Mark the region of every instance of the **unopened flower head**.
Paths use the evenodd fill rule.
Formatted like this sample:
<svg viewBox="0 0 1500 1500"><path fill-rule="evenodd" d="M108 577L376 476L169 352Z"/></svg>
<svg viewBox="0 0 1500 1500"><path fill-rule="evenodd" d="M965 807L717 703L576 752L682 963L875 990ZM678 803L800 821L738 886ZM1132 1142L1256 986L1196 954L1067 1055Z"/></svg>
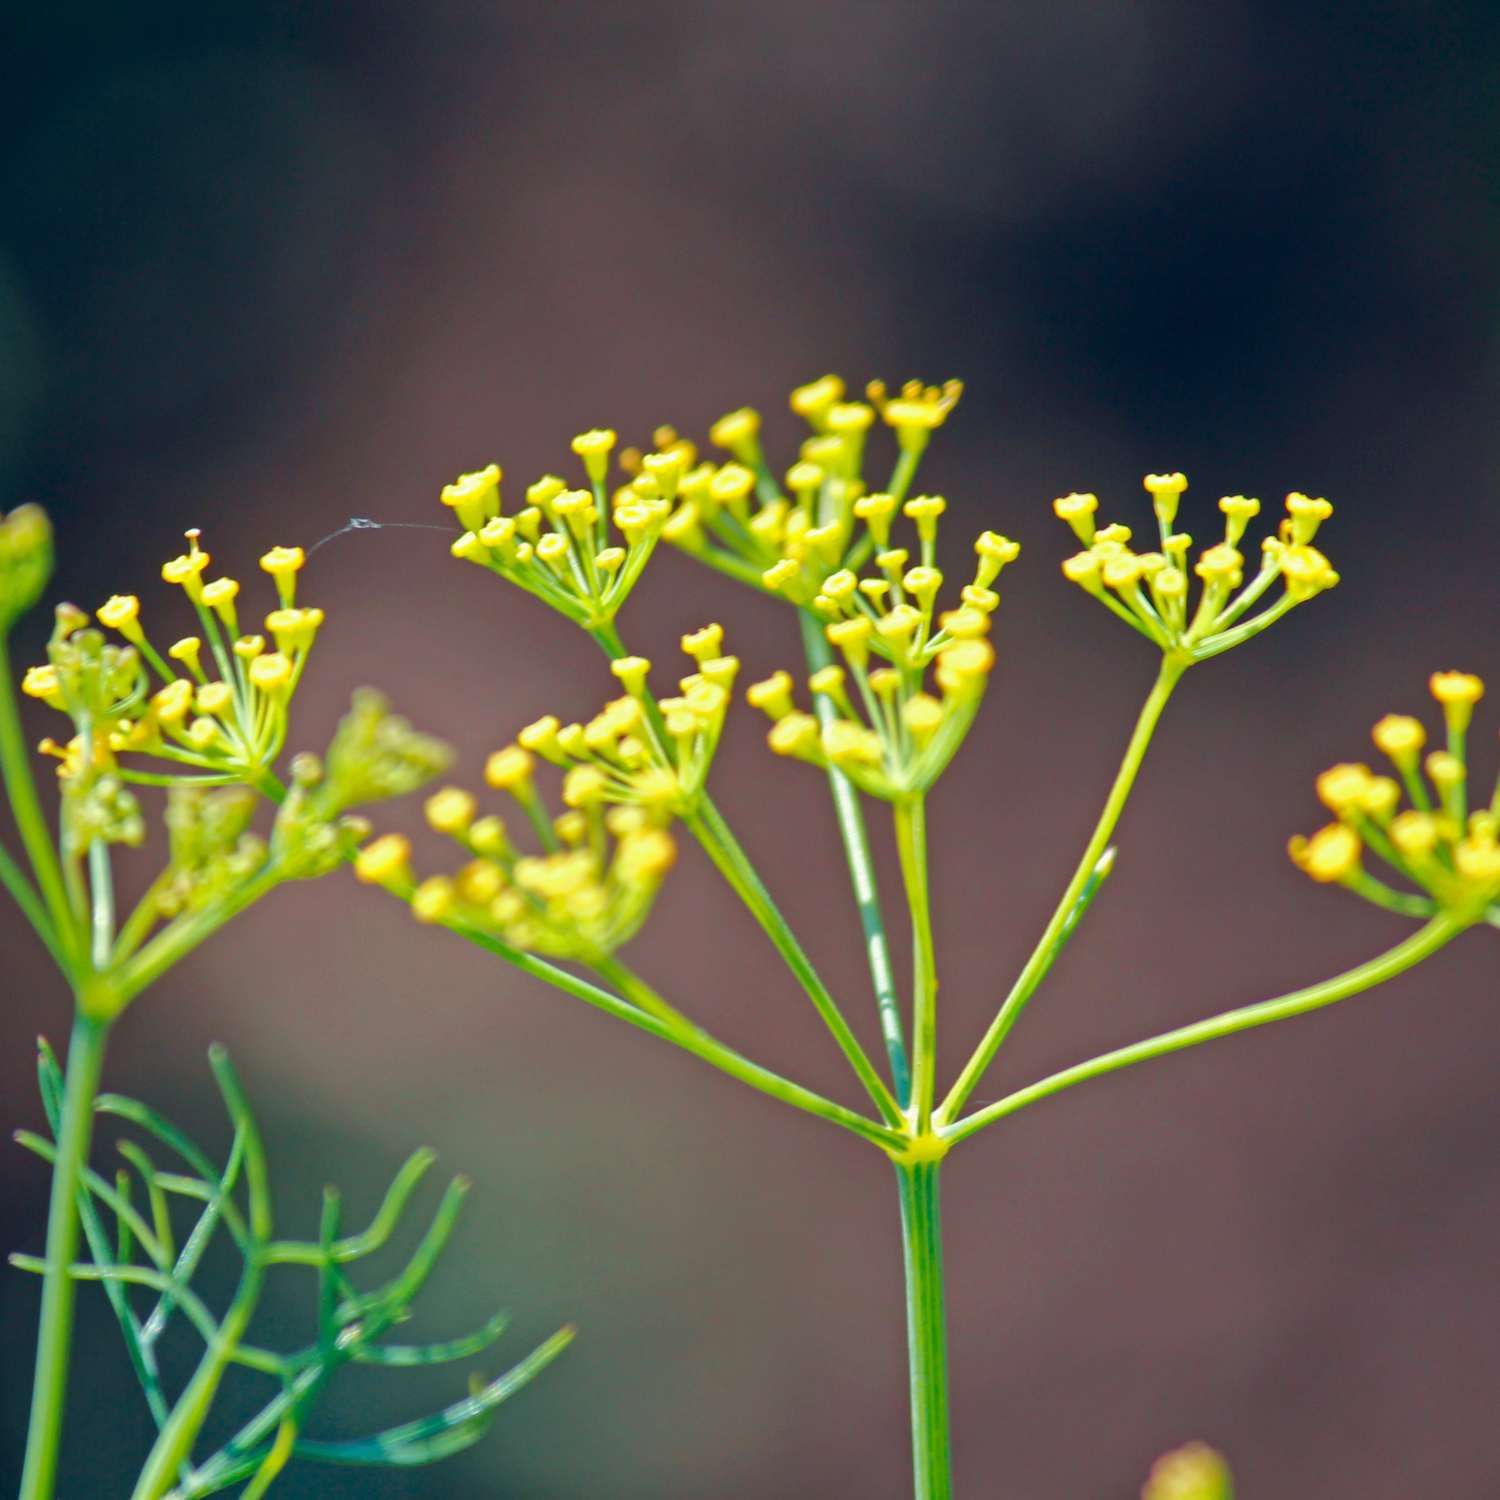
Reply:
<svg viewBox="0 0 1500 1500"><path fill-rule="evenodd" d="M986 635L1000 596L994 587L999 572L1020 553L1017 543L987 531L975 542L976 565L973 580L962 588L958 607L939 613L936 605L945 577L930 561L915 562L905 549L885 548L876 555L870 577L845 568L828 577L812 603L843 662L815 671L808 683L820 706L817 716L796 709L789 675L783 671L749 689L749 701L773 720L769 740L773 750L821 765L835 764L868 794L897 802L927 790L953 758L977 712L995 656ZM942 501L923 496L905 505L923 537L925 558Z"/></svg>
<svg viewBox="0 0 1500 1500"><path fill-rule="evenodd" d="M1308 838L1294 838L1288 848L1294 862L1316 881L1342 884L1377 904L1419 917L1444 909L1468 921L1480 920L1500 899L1500 786L1484 805L1471 806L1466 735L1474 705L1483 694L1482 680L1468 673L1444 672L1433 675L1430 687L1446 718L1446 747L1427 750L1428 730L1415 716L1390 714L1377 721L1371 735L1376 749L1390 762L1390 775L1361 762L1340 763L1317 779L1317 794L1336 820ZM1367 870L1366 857L1371 855L1398 879L1395 888Z"/></svg>
<svg viewBox="0 0 1500 1500"><path fill-rule="evenodd" d="M1233 1500L1233 1484L1228 1466L1219 1454L1203 1443L1191 1443L1163 1456L1154 1465L1142 1491L1142 1500Z"/></svg>
<svg viewBox="0 0 1500 1500"><path fill-rule="evenodd" d="M1257 634L1293 607L1336 585L1339 577L1325 555L1312 544L1319 527L1333 512L1329 502L1294 493L1286 498L1286 514L1276 534L1263 538L1258 566L1247 566L1244 544L1249 525L1262 512L1259 500L1244 496L1224 496L1219 502L1224 534L1189 561L1193 538L1176 527L1187 478L1180 473L1147 475L1144 482L1155 512L1159 550L1134 551L1130 527L1119 524L1097 527L1098 498L1091 494L1072 493L1054 501L1054 512L1069 525L1085 549L1064 561L1063 573L1167 653L1187 663L1216 655ZM1283 589L1266 607L1256 608L1278 581Z"/></svg>
<svg viewBox="0 0 1500 1500"><path fill-rule="evenodd" d="M217 783L255 782L275 763L285 744L290 703L325 615L321 609L296 605L296 578L305 561L301 548L276 546L261 558L261 567L276 583L278 607L264 618L265 634L242 634L239 581L228 577L206 578L211 561L196 530L187 533L188 549L162 567L163 579L184 589L196 614L199 630L159 651L146 632L139 597L121 593L108 598L94 613L98 625L124 639L123 647L82 626L85 617L70 608L60 612L46 664L27 673L22 689L72 717L76 735L90 740L97 754L120 757L120 775L132 779L135 754L168 764L149 773L154 781L165 775L197 782L207 775Z"/></svg>
<svg viewBox="0 0 1500 1500"><path fill-rule="evenodd" d="M597 428L576 437L571 445L584 470L586 487L572 488L561 478L546 475L527 489L526 504L512 515L503 514L500 491L501 471L497 465L463 476L444 489L442 498L465 528L451 549L455 556L483 566L523 588L588 630L608 626L628 597L657 544L670 513L682 467L679 455L657 453L629 482L609 493L609 478L616 442L615 432Z"/></svg>
<svg viewBox="0 0 1500 1500"><path fill-rule="evenodd" d="M945 420L962 391L957 381L936 388L909 381L897 397L889 397L882 382L870 384L867 401L851 400L843 379L829 374L793 391L790 406L812 429L796 458L779 475L769 466L761 447L759 415L747 407L728 414L712 426L710 439L731 456L724 464L696 463L684 468L675 508L662 533L667 540L728 575L804 606L817 597L825 579L845 568L859 569L874 553L890 547L892 522L898 519L916 473L917 462L933 430ZM896 433L898 458L884 489L872 490L865 469L867 443L880 417Z"/></svg>
<svg viewBox="0 0 1500 1500"><path fill-rule="evenodd" d="M37 603L51 574L53 555L52 529L47 515L40 507L28 504L19 507L6 516L0 514L0 636L7 631L17 618Z"/></svg>

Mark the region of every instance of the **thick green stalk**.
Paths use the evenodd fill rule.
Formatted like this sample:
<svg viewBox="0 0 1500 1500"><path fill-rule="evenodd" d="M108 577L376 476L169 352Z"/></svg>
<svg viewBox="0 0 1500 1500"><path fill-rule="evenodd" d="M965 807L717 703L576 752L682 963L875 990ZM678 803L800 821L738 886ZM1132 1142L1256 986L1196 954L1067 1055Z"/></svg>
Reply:
<svg viewBox="0 0 1500 1500"><path fill-rule="evenodd" d="M925 798L919 796L894 806L896 839L911 917L913 937L913 1063L911 1101L916 1133L925 1135L931 1127L935 1088L937 1021L936 1013L937 981L934 940L931 922L925 812Z"/></svg>
<svg viewBox="0 0 1500 1500"><path fill-rule="evenodd" d="M1141 711L1100 818L1073 875L1043 933L985 1035L935 1116L942 1125L952 1121L974 1090L1046 972L1069 919L1106 850L1131 791L1163 709L1190 661L1182 656L1163 656L1159 674Z"/></svg>
<svg viewBox="0 0 1500 1500"><path fill-rule="evenodd" d="M939 1199L939 1162L897 1163L903 1237L907 1314L914 1485L914 1500L950 1500L953 1495L944 1280Z"/></svg>
<svg viewBox="0 0 1500 1500"><path fill-rule="evenodd" d="M29 1431L19 1500L50 1500L54 1493L66 1399L72 1338L75 1284L67 1269L76 1257L80 1234L77 1200L91 1141L93 1110L108 1037L109 1023L80 1013L75 1021L68 1052L63 1103L49 1201L46 1254Z"/></svg>
<svg viewBox="0 0 1500 1500"><path fill-rule="evenodd" d="M909 1102L911 1082L899 998L892 969L869 840L857 793L848 777L831 762L826 772L865 941L866 954L897 1100L903 1107ZM805 609L799 612L808 671L814 672L832 663L833 655L821 623ZM825 725L838 714L828 695L817 694L815 708L820 722Z"/></svg>
<svg viewBox="0 0 1500 1500"><path fill-rule="evenodd" d="M1129 1066L1222 1037L1319 1009L1392 979L1438 950L1470 924L1441 913L1396 947L1340 975L1277 998L1242 1007L1112 1051L1049 1076L978 1111L940 1133L950 1145L1035 1102L1083 1082Z"/></svg>

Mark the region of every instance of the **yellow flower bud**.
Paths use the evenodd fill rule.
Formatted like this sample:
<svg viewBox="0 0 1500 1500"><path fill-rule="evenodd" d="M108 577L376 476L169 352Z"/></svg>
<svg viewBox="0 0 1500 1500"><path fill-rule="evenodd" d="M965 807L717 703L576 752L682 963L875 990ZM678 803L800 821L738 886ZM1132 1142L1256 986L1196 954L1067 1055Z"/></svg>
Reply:
<svg viewBox="0 0 1500 1500"><path fill-rule="evenodd" d="M694 632L684 635L681 639L681 650L700 663L716 658L721 654L724 632L721 625L711 623Z"/></svg>
<svg viewBox="0 0 1500 1500"><path fill-rule="evenodd" d="M1500 850L1492 840L1478 840L1471 838L1459 842L1454 849L1454 869L1463 880L1482 886L1493 886L1500 883Z"/></svg>
<svg viewBox="0 0 1500 1500"><path fill-rule="evenodd" d="M880 766L883 754L880 736L861 723L843 718L832 720L822 727L821 738L823 751L834 764L844 766L855 765Z"/></svg>
<svg viewBox="0 0 1500 1500"><path fill-rule="evenodd" d="M534 763L531 755L519 745L512 745L495 752L488 758L485 768L485 779L491 787L502 790L508 790L519 794L530 782Z"/></svg>
<svg viewBox="0 0 1500 1500"><path fill-rule="evenodd" d="M1186 476L1179 472L1167 474L1147 474L1143 481L1144 487L1152 497L1153 509L1163 525L1169 527L1173 525L1178 512L1181 496L1189 485Z"/></svg>
<svg viewBox="0 0 1500 1500"><path fill-rule="evenodd" d="M608 429L594 429L572 438L571 448L583 461L590 480L593 484L601 484L608 470L610 454L616 443L616 433Z"/></svg>
<svg viewBox="0 0 1500 1500"><path fill-rule="evenodd" d="M1417 718L1405 715L1389 714L1377 722L1372 731L1372 739L1378 749L1402 769L1412 767L1426 740L1426 730Z"/></svg>
<svg viewBox="0 0 1500 1500"><path fill-rule="evenodd" d="M762 583L769 591L778 592L800 577L801 564L793 558L783 558L762 573Z"/></svg>
<svg viewBox="0 0 1500 1500"><path fill-rule="evenodd" d="M1195 572L1207 583L1225 585L1230 588L1238 588L1243 576L1243 555L1235 548L1224 542L1204 550L1195 567Z"/></svg>
<svg viewBox="0 0 1500 1500"><path fill-rule="evenodd" d="M1286 496L1287 524L1291 542L1304 546L1312 541L1320 525L1332 515L1333 507L1326 499L1309 497L1296 491Z"/></svg>
<svg viewBox="0 0 1500 1500"><path fill-rule="evenodd" d="M1102 561L1099 555L1091 550L1075 554L1064 561L1061 566L1064 577L1097 595L1102 589Z"/></svg>
<svg viewBox="0 0 1500 1500"><path fill-rule="evenodd" d="M636 656L630 656L611 661L610 670L632 697L640 697L645 691L646 680L652 665L648 659Z"/></svg>
<svg viewBox="0 0 1500 1500"><path fill-rule="evenodd" d="M1368 766L1344 762L1331 768L1319 776L1315 784L1317 795L1331 811L1340 816L1358 807L1372 779Z"/></svg>
<svg viewBox="0 0 1500 1500"><path fill-rule="evenodd" d="M1437 845L1439 837L1438 821L1432 814L1416 810L1407 810L1394 817L1388 831L1392 842L1401 854L1409 859L1420 860L1431 854Z"/></svg>
<svg viewBox="0 0 1500 1500"><path fill-rule="evenodd" d="M552 715L546 715L521 729L517 737L518 744L524 749L538 754L551 761L561 761L562 753L557 743L560 726L558 719Z"/></svg>
<svg viewBox="0 0 1500 1500"><path fill-rule="evenodd" d="M920 496L907 501L902 508L903 515L916 522L919 536L925 545L935 541L938 519L946 509L946 500L940 496Z"/></svg>
<svg viewBox="0 0 1500 1500"><path fill-rule="evenodd" d="M201 714L213 716L222 716L233 704L233 691L226 682L212 682L200 686L196 695L196 707Z"/></svg>
<svg viewBox="0 0 1500 1500"><path fill-rule="evenodd" d="M410 843L404 836L392 833L381 836L359 850L354 862L354 871L357 878L364 883L388 886L404 882L410 878Z"/></svg>
<svg viewBox="0 0 1500 1500"><path fill-rule="evenodd" d="M774 720L781 720L793 712L792 678L785 670L777 670L771 677L751 685L746 692L746 700L752 707L763 710Z"/></svg>
<svg viewBox="0 0 1500 1500"><path fill-rule="evenodd" d="M1226 542L1232 546L1236 546L1244 534L1250 520L1260 513L1261 505L1258 499L1242 496L1227 496L1220 499L1219 508L1226 518Z"/></svg>
<svg viewBox="0 0 1500 1500"><path fill-rule="evenodd" d="M444 486L440 493L441 502L454 512L461 526L467 531L478 532L499 513L502 472L498 464L492 463L482 469L462 474L453 482Z"/></svg>
<svg viewBox="0 0 1500 1500"><path fill-rule="evenodd" d="M601 801L608 787L608 776L592 763L571 767L563 779L562 796L564 803L571 808L585 808L596 804Z"/></svg>
<svg viewBox="0 0 1500 1500"><path fill-rule="evenodd" d="M453 882L445 876L433 876L423 881L411 895L410 906L413 916L419 921L425 923L439 923L452 912L455 904L455 892Z"/></svg>
<svg viewBox="0 0 1500 1500"><path fill-rule="evenodd" d="M139 599L132 595L114 595L96 611L96 616L100 624L117 631L131 641L139 641L142 633L138 624L139 608Z"/></svg>
<svg viewBox="0 0 1500 1500"><path fill-rule="evenodd" d="M993 648L982 637L957 641L939 652L936 661L935 677L938 685L945 694L965 695L980 692L995 660Z"/></svg>
<svg viewBox="0 0 1500 1500"><path fill-rule="evenodd" d="M22 690L25 695L47 702L51 707L62 709L64 705L59 676L54 666L50 663L28 667L22 681Z"/></svg>
<svg viewBox="0 0 1500 1500"><path fill-rule="evenodd" d="M852 511L855 517L865 522L877 547L884 549L888 544L891 526L897 507L896 499L888 493L878 492L862 496L855 500Z"/></svg>
<svg viewBox="0 0 1500 1500"><path fill-rule="evenodd" d="M710 439L716 445L732 453L743 463L754 465L759 451L758 437L761 424L760 416L755 410L745 407L727 414L716 421L710 429Z"/></svg>
<svg viewBox="0 0 1500 1500"><path fill-rule="evenodd" d="M156 693L151 700L153 713L159 722L170 725L182 722L193 705L193 685L186 679L179 678L168 684Z"/></svg>
<svg viewBox="0 0 1500 1500"><path fill-rule="evenodd" d="M773 726L768 736L768 744L775 753L783 755L808 756L814 753L820 739L818 722L812 715L797 711L793 711L780 718Z"/></svg>
<svg viewBox="0 0 1500 1500"><path fill-rule="evenodd" d="M1079 540L1086 546L1092 543L1095 536L1096 526L1094 518L1098 508L1098 500L1095 494L1074 492L1054 500L1053 508L1056 515L1070 526Z"/></svg>
<svg viewBox="0 0 1500 1500"><path fill-rule="evenodd" d="M1326 825L1307 840L1294 839L1288 848L1294 862L1316 882L1329 883L1343 881L1356 873L1359 867L1362 846L1358 836L1347 824Z"/></svg>
<svg viewBox="0 0 1500 1500"><path fill-rule="evenodd" d="M296 574L304 567L305 557L302 547L275 546L260 558L260 567L275 580L282 608L290 608L294 602Z"/></svg>
<svg viewBox="0 0 1500 1500"><path fill-rule="evenodd" d="M1483 695L1484 685L1479 676L1459 671L1447 671L1433 674L1429 684L1433 697L1442 705L1450 730L1460 733L1466 729L1472 717L1473 707Z"/></svg>
<svg viewBox="0 0 1500 1500"><path fill-rule="evenodd" d="M438 832L455 836L463 834L472 824L477 808L476 800L472 794L462 788L446 787L431 795L424 804L424 811L428 824Z"/></svg>
<svg viewBox="0 0 1500 1500"><path fill-rule="evenodd" d="M276 694L290 687L293 669L290 660L279 651L256 656L248 666L248 677L251 685L268 694Z"/></svg>
<svg viewBox="0 0 1500 1500"><path fill-rule="evenodd" d="M183 587L190 597L195 600L201 599L202 591L201 575L211 561L210 555L199 548L199 539L201 532L196 527L185 533L190 550L163 565L161 575L164 581Z"/></svg>
<svg viewBox="0 0 1500 1500"><path fill-rule="evenodd" d="M941 725L946 712L940 701L926 693L917 693L907 700L902 709L902 717L907 729L919 746L926 744Z"/></svg>
<svg viewBox="0 0 1500 1500"><path fill-rule="evenodd" d="M239 583L230 577L221 577L206 585L202 592L202 603L220 613L221 618L229 618L228 612L232 615L232 607L240 589ZM235 629L234 625L230 622L230 628Z"/></svg>
<svg viewBox="0 0 1500 1500"><path fill-rule="evenodd" d="M1466 773L1463 761L1446 751L1438 750L1429 754L1424 764L1427 774L1441 793L1464 781Z"/></svg>
<svg viewBox="0 0 1500 1500"><path fill-rule="evenodd" d="M754 476L750 469L739 464L730 463L723 466L715 474L709 484L709 493L714 502L728 508L737 513L742 513L744 503L754 487Z"/></svg>
<svg viewBox="0 0 1500 1500"><path fill-rule="evenodd" d="M818 380L797 388L790 395L790 405L792 410L816 428L821 429L828 413L844 396L846 387L842 379L834 375L826 375Z"/></svg>

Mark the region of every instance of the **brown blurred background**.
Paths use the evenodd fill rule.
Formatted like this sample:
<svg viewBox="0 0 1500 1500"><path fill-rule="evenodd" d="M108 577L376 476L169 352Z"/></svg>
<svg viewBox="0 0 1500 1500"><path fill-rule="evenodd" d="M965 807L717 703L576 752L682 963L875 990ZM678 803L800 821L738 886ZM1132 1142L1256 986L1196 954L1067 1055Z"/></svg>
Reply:
<svg viewBox="0 0 1500 1500"><path fill-rule="evenodd" d="M790 448L785 389L832 367L854 379L963 376L969 391L923 471L967 530L992 525L1024 542L996 630L1001 663L979 726L933 803L946 1062L950 1077L1038 932L1085 838L1152 670L1151 651L1059 578L1068 540L1047 502L1075 486L1144 518L1143 471L1186 469L1189 529L1210 528L1217 494L1327 493L1340 509L1324 536L1346 583L1248 648L1188 678L1123 825L1120 868L982 1091L984 1098L1106 1046L1324 976L1398 940L1402 922L1310 886L1285 860L1284 838L1317 822L1312 775L1364 748L1380 712L1421 706L1433 667L1496 671L1496 260L1500 9L1409 0L1326 7L1179 0L764 4L265 3L106 5L75 1L8 17L0 161L0 503L44 501L62 533L58 590L86 604L135 588L158 619L175 606L154 575L190 523L239 571L272 541L313 542L353 515L436 522L439 483L495 456L515 486L566 461L569 434L602 422L637 440L663 419L693 431L747 401ZM309 1228L320 1181L336 1176L359 1220L405 1148L425 1140L477 1181L471 1214L422 1326L436 1338L510 1305L510 1355L570 1318L579 1344L462 1459L405 1475L297 1468L284 1495L546 1500L908 1495L896 1195L878 1155L403 919L341 877L270 900L153 991L121 1028L107 1076L221 1140L202 1048L229 1044L265 1114L287 1227ZM1496 934L1480 931L1401 982L1326 1013L1123 1074L1037 1106L958 1154L947 1173L957 1464L962 1493L1028 1500L1125 1500L1157 1450L1199 1434L1230 1453L1247 1497L1486 1497L1500 1491ZM612 687L589 643L419 530L345 536L318 553L304 592L331 612L294 738L319 746L353 684L373 680L463 752L462 773L540 711L582 712ZM852 1097L832 1046L750 922L689 850L633 960L723 1037L821 1088ZM714 776L718 795L829 977L878 1045L821 778L764 752L757 716L741 711ZM101 1299L87 1294L65 1494L114 1497L146 1423ZM680 630L722 617L751 670L793 663L791 618L665 555L621 621L632 646L663 656ZM1 911L0 1117L34 1126L31 1036L66 1032L66 1001L19 922ZM36 1288L5 1277L0 1474L18 1468ZM15 1147L0 1155L6 1245L40 1247L45 1172ZM353 1376L324 1409L328 1431L415 1411L412 1388ZM313 1290L292 1280L267 1335L300 1329ZM16 654L34 660L44 626L30 621Z"/></svg>

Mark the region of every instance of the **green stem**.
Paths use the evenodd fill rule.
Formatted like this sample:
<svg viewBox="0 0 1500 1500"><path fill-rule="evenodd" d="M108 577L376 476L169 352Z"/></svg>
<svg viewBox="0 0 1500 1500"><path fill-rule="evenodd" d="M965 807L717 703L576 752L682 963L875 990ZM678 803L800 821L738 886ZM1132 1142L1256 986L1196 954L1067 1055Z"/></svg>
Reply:
<svg viewBox="0 0 1500 1500"><path fill-rule="evenodd" d="M914 1484L914 1500L951 1500L953 1493L947 1362L944 1278L939 1199L939 1162L897 1164L903 1238L907 1315Z"/></svg>
<svg viewBox="0 0 1500 1500"><path fill-rule="evenodd" d="M0 845L0 886L6 890L30 923L63 973L68 973L66 958L58 944L50 919L40 897L21 868L4 848Z"/></svg>
<svg viewBox="0 0 1500 1500"><path fill-rule="evenodd" d="M1161 714L1189 662L1178 656L1164 656L1155 682L1140 713L1100 818L1072 877L1042 935L986 1033L936 1114L941 1125L952 1121L976 1087L1051 964L1070 917L1105 852L1126 803Z"/></svg>
<svg viewBox="0 0 1500 1500"><path fill-rule="evenodd" d="M491 935L454 919L443 924L460 936L540 980L697 1057L752 1088L840 1126L889 1151L903 1150L906 1141L901 1135L746 1058L695 1026L673 1026L641 1006L641 996L629 1002L544 960L514 948ZM644 987L644 981L630 973L630 987ZM621 964L616 972L631 973Z"/></svg>
<svg viewBox="0 0 1500 1500"><path fill-rule="evenodd" d="M893 973L870 846L858 796L847 776L830 762L827 773L832 798L866 946L866 954L897 1101L904 1107L910 1096L910 1067L906 1050L900 1004ZM799 612L808 671L814 672L832 663L833 654L820 622L806 610ZM814 707L824 726L838 714L828 695L817 694Z"/></svg>
<svg viewBox="0 0 1500 1500"><path fill-rule="evenodd" d="M51 919L61 950L71 953L78 941L59 862L31 773L11 679L11 667L5 635L0 632L0 773L20 837Z"/></svg>
<svg viewBox="0 0 1500 1500"><path fill-rule="evenodd" d="M97 973L109 967L114 940L115 908L113 876L108 845L100 838L89 844L88 861L90 879L91 963Z"/></svg>
<svg viewBox="0 0 1500 1500"><path fill-rule="evenodd" d="M963 1119L941 1133L950 1145L1035 1102L1083 1082L1129 1066L1226 1036L1319 1009L1392 979L1440 949L1469 924L1444 913L1431 920L1401 944L1342 974L1277 998L1242 1007L1112 1051L1059 1072L1015 1092Z"/></svg>
<svg viewBox="0 0 1500 1500"><path fill-rule="evenodd" d="M755 917L787 965L809 995L817 1011L887 1123L898 1126L902 1120L902 1111L854 1034L844 1016L721 815L705 793L700 810L684 821L727 881Z"/></svg>
<svg viewBox="0 0 1500 1500"><path fill-rule="evenodd" d="M911 916L913 939L913 1066L911 1096L917 1134L926 1134L931 1126L935 1088L937 1019L936 1014L937 976L930 906L925 809L925 798L919 795L908 802L897 803L893 808L898 852Z"/></svg>
<svg viewBox="0 0 1500 1500"><path fill-rule="evenodd" d="M61 1121L50 1192L46 1244L46 1267L41 1304L31 1413L19 1500L50 1500L54 1493L66 1399L72 1337L75 1285L67 1269L75 1259L79 1240L78 1196L91 1140L93 1112L109 1031L107 1022L81 1014L76 1017L69 1047Z"/></svg>

